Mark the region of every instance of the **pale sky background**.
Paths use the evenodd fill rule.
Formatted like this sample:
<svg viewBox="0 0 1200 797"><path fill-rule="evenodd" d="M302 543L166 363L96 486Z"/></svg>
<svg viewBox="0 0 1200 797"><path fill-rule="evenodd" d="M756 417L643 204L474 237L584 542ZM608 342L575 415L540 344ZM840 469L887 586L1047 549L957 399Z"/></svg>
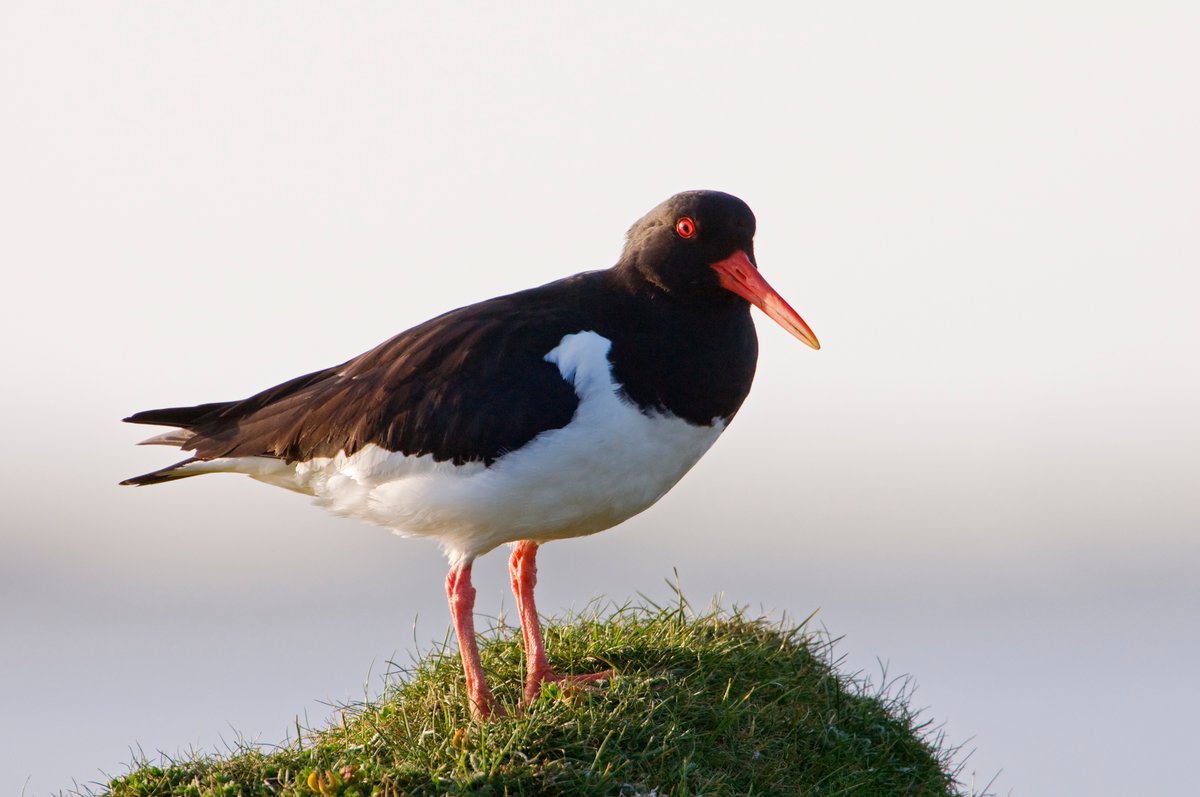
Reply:
<svg viewBox="0 0 1200 797"><path fill-rule="evenodd" d="M299 712L316 725L333 712L321 702L353 699L447 629L443 561L435 546L321 514L300 497L238 477L208 477L150 489L117 488L116 481L171 462L172 451L133 447L147 432L118 422L136 409L241 397L289 377L339 362L438 312L615 261L626 227L657 202L684 188L720 188L745 198L758 214L761 269L813 327L826 348L814 353L760 316L760 376L736 423L701 464L658 506L614 531L545 548L538 600L551 615L596 598L664 597L673 567L695 603L722 592L729 601L803 618L817 608L851 670L914 677L916 706L971 750L965 773L1012 795L1180 793L1194 787L1200 693L1200 329L1196 311L1200 280L1200 6L1194 3L678 4L528 4L521 10L436 3L9 3L0 4L0 262L4 263L0 588L0 794L43 794L123 772L131 751L211 749L235 738L282 742ZM512 608L499 552L476 565L481 614Z"/></svg>

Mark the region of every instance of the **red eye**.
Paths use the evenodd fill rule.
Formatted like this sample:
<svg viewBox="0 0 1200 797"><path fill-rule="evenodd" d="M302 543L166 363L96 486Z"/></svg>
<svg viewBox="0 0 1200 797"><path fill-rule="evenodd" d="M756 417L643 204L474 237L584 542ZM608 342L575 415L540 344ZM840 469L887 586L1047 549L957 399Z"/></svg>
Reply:
<svg viewBox="0 0 1200 797"><path fill-rule="evenodd" d="M697 231L695 222L690 217L681 217L676 224L676 230L679 236L686 239L693 237Z"/></svg>

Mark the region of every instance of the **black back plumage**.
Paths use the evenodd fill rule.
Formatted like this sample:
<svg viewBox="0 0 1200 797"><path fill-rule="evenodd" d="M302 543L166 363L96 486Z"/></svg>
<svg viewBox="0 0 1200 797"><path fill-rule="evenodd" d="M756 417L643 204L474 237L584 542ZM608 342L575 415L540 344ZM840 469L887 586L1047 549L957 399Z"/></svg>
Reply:
<svg viewBox="0 0 1200 797"><path fill-rule="evenodd" d="M185 431L171 439L199 460L263 455L293 462L357 451L370 444L411 455L431 454L438 461L491 463L545 431L566 426L579 403L573 388L544 356L568 334L591 330L611 340L610 363L626 398L645 412L668 412L697 425L733 417L749 390L757 355L757 341L746 301L719 287L708 265L740 248L752 256L753 216L741 200L715 192L686 192L660 205L632 226L621 260L612 269L587 273L455 310L419 325L342 364L293 379L242 400L139 412L125 421L178 427ZM703 234L694 241L681 241L672 229L680 213L694 217ZM173 478L169 468L127 481L146 485Z"/></svg>

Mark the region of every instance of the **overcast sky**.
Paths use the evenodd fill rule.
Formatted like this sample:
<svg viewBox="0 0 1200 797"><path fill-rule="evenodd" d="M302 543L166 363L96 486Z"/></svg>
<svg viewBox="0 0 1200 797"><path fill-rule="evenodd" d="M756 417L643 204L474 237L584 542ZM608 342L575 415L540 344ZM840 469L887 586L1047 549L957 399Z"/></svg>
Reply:
<svg viewBox="0 0 1200 797"><path fill-rule="evenodd" d="M760 316L760 371L748 404L704 461L660 505L616 530L544 550L538 605L552 615L603 595L616 602L663 594L674 567L693 601L728 600L825 624L851 669L914 676L917 705L974 753L965 769L1015 795L1163 793L1193 783L1200 646L1200 377L1196 304L1200 287L1199 12L1194 4L742 4L527 4L521 9L438 3L7 3L0 5L0 258L6 275L0 338L5 369L0 468L0 790L41 794L123 771L132 747L173 754L239 737L279 743L300 712L319 725L336 702L375 688L388 659L404 662L445 634L444 563L435 546L321 514L301 497L238 477L216 476L148 489L116 488L116 481L169 463L171 451L133 447L146 431L118 423L136 409L234 398L343 360L440 311L614 262L629 224L677 190L714 187L743 197L758 214L757 257L764 274L812 326L825 348L814 353ZM475 566L481 614L512 613L501 554Z"/></svg>

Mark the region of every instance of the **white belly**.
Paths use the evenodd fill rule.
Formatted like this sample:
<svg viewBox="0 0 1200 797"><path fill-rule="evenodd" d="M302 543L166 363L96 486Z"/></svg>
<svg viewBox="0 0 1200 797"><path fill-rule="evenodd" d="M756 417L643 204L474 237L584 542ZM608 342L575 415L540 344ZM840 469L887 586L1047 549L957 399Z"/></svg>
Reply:
<svg viewBox="0 0 1200 797"><path fill-rule="evenodd" d="M521 539L543 541L594 533L617 524L653 505L695 464L723 431L725 423L715 418L711 426L697 426L670 415L644 412L620 396L607 356L612 342L591 331L567 335L544 359L557 365L565 380L573 384L581 402L568 426L544 432L516 451L500 457L491 464L434 462L432 456L406 456L371 445L353 454L287 465L277 460L242 461L236 469L268 482L314 495L318 503L333 512L385 526L401 534L436 537L453 560L474 558L501 544Z"/></svg>

